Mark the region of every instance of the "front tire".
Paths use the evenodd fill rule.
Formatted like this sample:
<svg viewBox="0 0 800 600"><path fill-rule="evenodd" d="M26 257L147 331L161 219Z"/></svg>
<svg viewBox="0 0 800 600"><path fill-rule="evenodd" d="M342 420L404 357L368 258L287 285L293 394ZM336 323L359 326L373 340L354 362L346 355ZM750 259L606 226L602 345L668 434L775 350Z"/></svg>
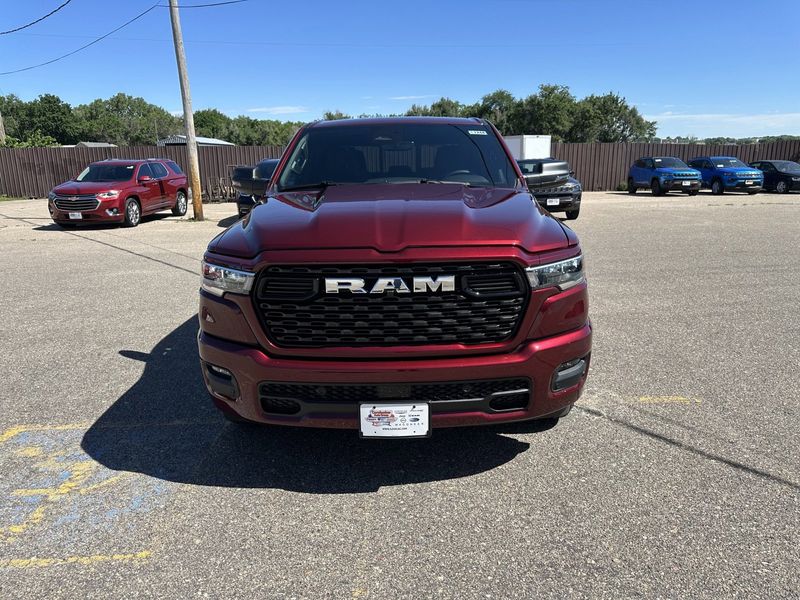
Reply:
<svg viewBox="0 0 800 600"><path fill-rule="evenodd" d="M723 183L720 179L715 179L712 183L711 188L712 194L716 195L720 195L724 194L725 190Z"/></svg>
<svg viewBox="0 0 800 600"><path fill-rule="evenodd" d="M653 179L651 183L651 191L652 195L657 196L661 196L665 193L662 188L658 179Z"/></svg>
<svg viewBox="0 0 800 600"><path fill-rule="evenodd" d="M627 190L628 194L634 195L637 192L637 188L632 178L629 178L627 184Z"/></svg>
<svg viewBox="0 0 800 600"><path fill-rule="evenodd" d="M574 220L578 218L580 212L580 208L578 208L578 209L570 211L566 211L566 219L569 220Z"/></svg>
<svg viewBox="0 0 800 600"><path fill-rule="evenodd" d="M184 216L187 211L187 204L188 206L186 195L183 191L178 191L176 197L175 204L172 209L172 214L175 216Z"/></svg>
<svg viewBox="0 0 800 600"><path fill-rule="evenodd" d="M779 181L776 185L775 190L777 193L782 194L788 193L789 189L789 187L785 181Z"/></svg>
<svg viewBox="0 0 800 600"><path fill-rule="evenodd" d="M137 201L133 199L127 199L125 207L125 212L124 227L136 227L139 223L141 219L141 209Z"/></svg>

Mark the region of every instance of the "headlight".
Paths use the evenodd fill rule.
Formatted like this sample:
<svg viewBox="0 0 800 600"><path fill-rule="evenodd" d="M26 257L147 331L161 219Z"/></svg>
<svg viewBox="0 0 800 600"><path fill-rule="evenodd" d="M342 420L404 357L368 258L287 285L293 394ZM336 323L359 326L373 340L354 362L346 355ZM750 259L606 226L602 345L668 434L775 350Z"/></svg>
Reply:
<svg viewBox="0 0 800 600"><path fill-rule="evenodd" d="M118 198L120 191L118 190L107 190L109 191L99 193L95 195L96 198L101 200L105 199L109 199Z"/></svg>
<svg viewBox="0 0 800 600"><path fill-rule="evenodd" d="M581 189L581 185L578 183L568 182L570 183L565 184L565 188L568 190L572 191Z"/></svg>
<svg viewBox="0 0 800 600"><path fill-rule="evenodd" d="M251 289L255 275L254 273L242 271L209 263L202 261L202 289L217 296L222 296L227 292L242 294L247 294Z"/></svg>
<svg viewBox="0 0 800 600"><path fill-rule="evenodd" d="M672 179L673 175L671 174L663 174L662 173L661 178L666 180L667 179Z"/></svg>
<svg viewBox="0 0 800 600"><path fill-rule="evenodd" d="M584 275L582 255L566 260L548 264L526 268L526 272L530 285L532 289L539 289L549 287L556 287L561 290L566 290L584 281Z"/></svg>
<svg viewBox="0 0 800 600"><path fill-rule="evenodd" d="M52 190L48 195L48 200L53 201L57 196Z"/></svg>

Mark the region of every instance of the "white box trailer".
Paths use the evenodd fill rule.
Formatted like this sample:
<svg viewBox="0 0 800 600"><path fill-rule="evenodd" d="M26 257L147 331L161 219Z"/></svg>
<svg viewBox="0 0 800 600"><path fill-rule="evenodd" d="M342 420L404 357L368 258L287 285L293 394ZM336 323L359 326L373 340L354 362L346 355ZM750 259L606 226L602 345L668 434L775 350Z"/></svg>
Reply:
<svg viewBox="0 0 800 600"><path fill-rule="evenodd" d="M504 136L504 140L515 159L520 160L538 158L547 158L551 156L551 135L514 135L512 136Z"/></svg>

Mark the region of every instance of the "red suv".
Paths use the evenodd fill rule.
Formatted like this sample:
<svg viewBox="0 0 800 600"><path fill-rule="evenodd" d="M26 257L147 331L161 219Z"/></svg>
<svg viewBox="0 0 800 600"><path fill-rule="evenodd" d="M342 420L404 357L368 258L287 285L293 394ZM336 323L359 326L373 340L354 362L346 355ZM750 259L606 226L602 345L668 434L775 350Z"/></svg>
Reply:
<svg viewBox="0 0 800 600"><path fill-rule="evenodd" d="M199 349L205 383L217 406L231 419L273 424L357 429L363 437L425 437L436 427L488 424L564 416L580 396L589 368L592 333L582 251L575 233L538 205L496 128L480 119L403 118L314 122L298 132L277 167L261 204L210 242L202 267Z"/></svg>
<svg viewBox="0 0 800 600"><path fill-rule="evenodd" d="M50 192L48 206L51 216L55 222L62 226L72 226L82 223L122 223L128 227L138 226L142 216L169 209L177 216L185 215L187 208L187 177L174 161L159 159L132 160L110 159L91 164L73 180L58 185Z"/></svg>

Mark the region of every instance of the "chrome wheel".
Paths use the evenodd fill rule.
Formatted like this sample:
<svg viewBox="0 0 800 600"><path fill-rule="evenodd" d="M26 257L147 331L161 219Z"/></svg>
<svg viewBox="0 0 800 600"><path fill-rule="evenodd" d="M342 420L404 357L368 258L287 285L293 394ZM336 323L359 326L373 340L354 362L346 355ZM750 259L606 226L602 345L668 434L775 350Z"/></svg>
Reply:
<svg viewBox="0 0 800 600"><path fill-rule="evenodd" d="M781 194L785 193L789 190L785 181L779 181L776 186L776 191Z"/></svg>
<svg viewBox="0 0 800 600"><path fill-rule="evenodd" d="M174 206L172 211L175 216L181 216L185 215L188 207L187 199L186 195L182 192L178 192L176 198L176 202Z"/></svg>
<svg viewBox="0 0 800 600"><path fill-rule="evenodd" d="M141 212L140 208L138 204L135 200L129 200L126 206L125 211L125 222L126 226L130 227L134 227L138 225L141 217Z"/></svg>

